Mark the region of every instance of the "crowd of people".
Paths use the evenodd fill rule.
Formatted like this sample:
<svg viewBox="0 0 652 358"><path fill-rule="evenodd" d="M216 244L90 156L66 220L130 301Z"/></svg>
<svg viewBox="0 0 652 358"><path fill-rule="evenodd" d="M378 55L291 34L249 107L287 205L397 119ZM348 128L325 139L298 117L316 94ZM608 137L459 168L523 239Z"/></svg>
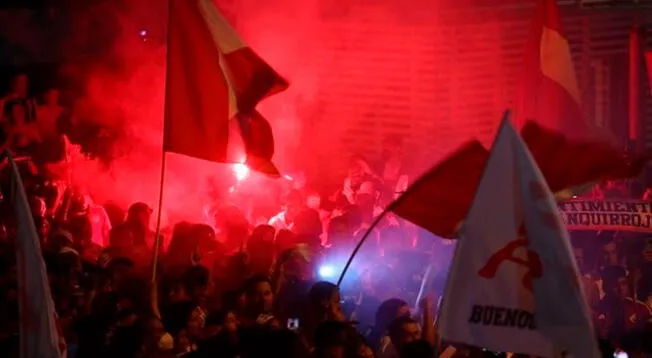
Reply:
<svg viewBox="0 0 652 358"><path fill-rule="evenodd" d="M4 148L27 158L20 166L40 239L59 325L69 357L266 357L365 358L478 357L502 354L440 340L436 333L436 315L455 241L436 238L390 214L371 230L369 239L339 286L334 284L357 242L386 205L402 193L413 179L397 138L386 139L378 166L361 157L352 158L349 171L340 189L328 195L318 195L302 186L290 187L269 204L278 212L261 220L225 200L217 204L211 220L199 223L179 222L157 237L152 219L153 209L148 203L135 203L127 208L94 204L74 187L57 190L42 167L53 151L40 149L51 139L54 143L67 129L69 112L58 103L58 91L50 88L40 101L29 96L27 75L19 74L13 79L10 93L2 99ZM652 301L652 240L640 234L584 231L572 233L576 259L584 277L584 287L604 354L611 357L617 348L636 358L652 353L651 317ZM16 229L8 199L3 201L0 248L0 357L17 357L20 343L15 249ZM619 186L611 182L595 195L614 196ZM6 172L0 181L4 194L7 188Z"/></svg>

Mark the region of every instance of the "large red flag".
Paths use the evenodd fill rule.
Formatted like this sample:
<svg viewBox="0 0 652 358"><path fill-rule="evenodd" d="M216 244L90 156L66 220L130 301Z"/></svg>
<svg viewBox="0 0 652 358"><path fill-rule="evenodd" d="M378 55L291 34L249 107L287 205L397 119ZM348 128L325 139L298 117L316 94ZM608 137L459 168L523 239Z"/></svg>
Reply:
<svg viewBox="0 0 652 358"><path fill-rule="evenodd" d="M238 162L231 150L236 139L230 135L231 120L236 120L245 146L248 165L253 169L272 175L279 175L271 160L274 152L274 142L271 128L267 122L256 110L256 105L263 99L287 88L288 83L244 43L216 8L210 0L171 0L169 17L164 142L164 150L207 160L228 163Z"/></svg>
<svg viewBox="0 0 652 358"><path fill-rule="evenodd" d="M450 156L446 158L408 188L388 209L403 218L437 235L444 237L451 237L457 232L459 225L466 215L484 169L484 165L489 156L489 152L477 140L464 145Z"/></svg>

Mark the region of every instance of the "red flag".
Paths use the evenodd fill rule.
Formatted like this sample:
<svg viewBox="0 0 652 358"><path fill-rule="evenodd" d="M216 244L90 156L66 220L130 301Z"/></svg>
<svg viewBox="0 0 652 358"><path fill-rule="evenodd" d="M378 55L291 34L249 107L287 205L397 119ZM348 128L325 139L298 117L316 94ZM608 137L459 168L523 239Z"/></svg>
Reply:
<svg viewBox="0 0 652 358"><path fill-rule="evenodd" d="M442 161L416 182L387 209L401 217L437 235L444 237L450 237L456 233L460 224L466 215L482 174L486 162L490 153L477 140L464 145L452 155Z"/></svg>
<svg viewBox="0 0 652 358"><path fill-rule="evenodd" d="M41 249L31 210L24 190L19 172L14 160L10 157L11 173L11 199L13 203L17 238L16 243L17 270L19 293L19 307L20 358L61 358L66 356L66 345L58 324Z"/></svg>
<svg viewBox="0 0 652 358"><path fill-rule="evenodd" d="M635 176L641 171L648 160L647 156L628 155L624 152L616 149L609 143L592 140L569 139L565 136L542 127L533 122L527 122L521 132L522 139L526 142L531 153L536 160L549 186L553 192L557 192L589 183L607 180L623 179Z"/></svg>
<svg viewBox="0 0 652 358"><path fill-rule="evenodd" d="M452 237L456 234L470 207L490 152L477 141L471 141L433 168L417 181L395 202L389 206L387 210L441 237ZM536 158L552 192L559 192L565 189L601 180L628 178L641 171L648 159L644 157L628 158L622 153L613 149L610 145L597 143L593 141L569 140L561 135L545 129L532 122L527 122L522 131L522 137L530 149L531 154Z"/></svg>
<svg viewBox="0 0 652 358"><path fill-rule="evenodd" d="M230 138L229 132L230 120L236 120L245 146L248 164L254 169L273 175L279 175L271 161L274 151L274 143L271 128L267 122L255 109L260 100L287 89L288 83L244 43L215 7L210 0L171 0L169 18L164 149L168 151L212 161L229 163L238 162L231 151L235 138Z"/></svg>
<svg viewBox="0 0 652 358"><path fill-rule="evenodd" d="M568 39L564 36L558 6L555 0L540 0L539 5L536 11L530 38L526 46L523 71L519 91L519 96L515 113L517 122L523 125L527 120L532 120L544 127L563 133L570 133L586 135L589 128L583 117L581 107L581 96L577 82Z"/></svg>
<svg viewBox="0 0 652 358"><path fill-rule="evenodd" d="M611 144L610 136L600 133L599 129L585 121L581 107L581 97L572 60L569 42L562 29L559 9L556 0L541 0L535 16L532 35L527 47L522 85L516 113L517 118L522 125L522 136L554 193L559 191L601 180L626 178L637 175L643 167L647 158L639 157L626 158L624 150Z"/></svg>

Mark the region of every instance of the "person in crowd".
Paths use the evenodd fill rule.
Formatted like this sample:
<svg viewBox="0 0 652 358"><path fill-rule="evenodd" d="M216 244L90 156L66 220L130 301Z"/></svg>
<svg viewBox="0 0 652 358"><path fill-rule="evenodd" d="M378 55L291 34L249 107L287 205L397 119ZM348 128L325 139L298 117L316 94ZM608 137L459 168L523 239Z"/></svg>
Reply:
<svg viewBox="0 0 652 358"><path fill-rule="evenodd" d="M247 280L245 284L245 310L241 319L242 324L247 326L262 325L280 326L280 324L275 318L272 311L274 300L274 296L272 283L266 276L258 275Z"/></svg>
<svg viewBox="0 0 652 358"><path fill-rule="evenodd" d="M375 315L375 322L372 330L369 335L368 339L371 346L377 348L382 346L386 346L389 342L387 342L388 336L387 336L390 323L394 320L399 317L405 316L410 317L410 310L408 304L400 299L394 298L382 302L378 308Z"/></svg>
<svg viewBox="0 0 652 358"><path fill-rule="evenodd" d="M291 190L285 197L282 211L269 220L268 224L277 230L291 230L297 214L303 210L305 206L305 203L302 194L297 190Z"/></svg>
<svg viewBox="0 0 652 358"><path fill-rule="evenodd" d="M60 129L62 125L63 117L65 114L65 108L60 103L60 91L56 88L50 88L43 94L43 103L39 106L37 111L38 117L37 125L39 130L39 133L42 138L50 138L58 136L60 133Z"/></svg>
<svg viewBox="0 0 652 358"><path fill-rule="evenodd" d="M601 189L600 194L602 199L621 199L626 197L625 191L626 189L622 182L611 180L605 183Z"/></svg>
<svg viewBox="0 0 652 358"><path fill-rule="evenodd" d="M388 328L388 332L391 342L384 347L380 347L378 357L381 358L399 358L399 353L404 349L407 344L420 340L421 336L421 331L417 321L408 316L401 316L394 319L390 324Z"/></svg>
<svg viewBox="0 0 652 358"><path fill-rule="evenodd" d="M130 232L133 239L133 254L138 257L137 262L142 263L147 262L151 257L150 250L154 250L155 232L150 229L151 216L154 211L147 204L140 202L130 205L125 221L122 225L126 230Z"/></svg>
<svg viewBox="0 0 652 358"><path fill-rule="evenodd" d="M435 350L432 345L427 342L423 340L416 340L411 342L410 342L403 345L399 354L399 358L430 358L435 357Z"/></svg>
<svg viewBox="0 0 652 358"><path fill-rule="evenodd" d="M392 202L402 193L406 191L409 184L409 179L403 151L403 143L401 139L395 136L387 136L383 142L382 160L378 169L380 180L380 186L381 202L386 205Z"/></svg>
<svg viewBox="0 0 652 358"><path fill-rule="evenodd" d="M630 332L643 330L650 319L652 315L649 309L644 303L637 300L633 297L630 281L625 270L621 267L617 266L607 266L602 273L602 278L605 295L600 301L598 305L598 330L602 336L617 344L623 339L624 335Z"/></svg>
<svg viewBox="0 0 652 358"><path fill-rule="evenodd" d="M275 257L274 248L275 228L269 225L258 225L253 231L247 242L246 247L252 269L252 271L258 274L270 274Z"/></svg>
<svg viewBox="0 0 652 358"><path fill-rule="evenodd" d="M349 338L348 336L350 331L346 323L338 321L324 321L316 328L313 339L315 348L313 358L345 358L346 349Z"/></svg>
<svg viewBox="0 0 652 358"><path fill-rule="evenodd" d="M348 171L348 176L345 178L342 189L337 192L334 199L339 203L346 204L357 204L356 195L364 183L369 182L377 182L381 179L373 172L366 160L360 156L354 156L351 160Z"/></svg>
<svg viewBox="0 0 652 358"><path fill-rule="evenodd" d="M29 90L29 78L27 74L19 71L12 79L10 83L10 90L0 101L0 106L4 113L10 112L10 108L15 104L20 104L24 111L24 123L35 123L37 116L37 103L34 98L30 97Z"/></svg>
<svg viewBox="0 0 652 358"><path fill-rule="evenodd" d="M602 236L605 241L602 247L602 267L613 266L622 266L622 256L620 255L619 248L617 244L613 239L613 232L605 232Z"/></svg>
<svg viewBox="0 0 652 358"><path fill-rule="evenodd" d="M414 237L405 226L384 220L374 229L340 285L315 279L337 280L338 273L327 275L324 266L338 272L382 208L407 186L408 178L400 141L394 138L385 140L382 165L374 172L361 157L353 160L342 188L333 197L315 195L307 201L304 194L311 194L300 179L266 196L270 202L258 203L258 197L247 202L247 211L235 196L208 198L215 210L198 222L170 222L165 232L172 232L170 243L158 248L159 259L153 263L155 233L150 228L152 209L142 202L124 206L116 196L111 217L114 225L93 225L98 214L106 219L106 213L93 210L83 191L62 179L63 194L51 201L39 190L45 177L39 168L25 179L29 202L37 228L58 323L70 357L157 357L211 357L246 358L269 357L417 358L433 357L443 346L437 344L431 300L423 299L415 317L406 303L415 301L424 265L435 270L424 295L441 295L453 245L429 245L422 251L414 245ZM613 357L613 346L633 357L648 353L649 331L652 277L646 256L652 245L630 243L627 236L606 232L573 242L575 258L584 276L583 287L605 350ZM21 287L13 241L18 240L16 223L4 211L0 218L0 339L0 357L19 357L19 323L18 297ZM46 92L46 102L36 114L36 123L30 115L26 78L17 78L4 107L6 131L17 128L10 142L29 156L32 146L44 144L24 128L39 125L38 136L50 136L63 111L56 90ZM481 349L452 344L458 355L484 356ZM83 130L78 132L82 142L96 139ZM6 209L8 193L2 192L0 209ZM596 291L601 277L604 297ZM422 255L429 257L427 265L420 264ZM251 210L263 206L271 210Z"/></svg>
<svg viewBox="0 0 652 358"><path fill-rule="evenodd" d="M38 128L34 122L28 121L28 109L22 101L11 101L5 104L4 118L3 122L4 126L4 130L7 135L7 140L4 148L8 148L15 152L17 156L26 155L35 148L33 147L42 141L39 133Z"/></svg>

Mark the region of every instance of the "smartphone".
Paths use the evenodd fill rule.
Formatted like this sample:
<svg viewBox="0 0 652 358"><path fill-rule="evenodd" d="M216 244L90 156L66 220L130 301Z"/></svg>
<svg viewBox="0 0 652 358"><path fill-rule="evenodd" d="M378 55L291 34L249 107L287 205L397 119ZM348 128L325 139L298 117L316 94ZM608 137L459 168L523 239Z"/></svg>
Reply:
<svg viewBox="0 0 652 358"><path fill-rule="evenodd" d="M292 330L296 330L300 327L298 318L289 318L287 321L287 329Z"/></svg>

